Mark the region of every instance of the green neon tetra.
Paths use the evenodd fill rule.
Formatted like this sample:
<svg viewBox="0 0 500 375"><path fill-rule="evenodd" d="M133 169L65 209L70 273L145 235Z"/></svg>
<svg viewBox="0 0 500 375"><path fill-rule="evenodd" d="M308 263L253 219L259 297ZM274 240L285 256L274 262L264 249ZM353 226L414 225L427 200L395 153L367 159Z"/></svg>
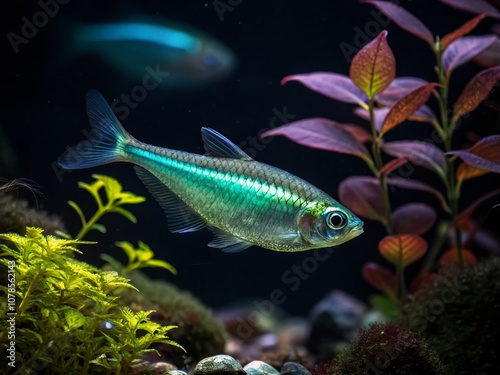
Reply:
<svg viewBox="0 0 500 375"><path fill-rule="evenodd" d="M140 178L165 211L171 232L189 232L208 227L214 232L214 240L208 244L227 252L237 252L254 245L275 251L292 252L339 245L363 233L363 222L350 211L324 192L305 181L285 171L253 160L241 149L213 129L202 128L202 138L205 144L206 156L149 145L137 140L126 132L100 93L92 90L87 95L87 111L93 131L93 137L70 149L59 158L59 164L66 169L89 168L108 163L120 161L133 163Z"/></svg>

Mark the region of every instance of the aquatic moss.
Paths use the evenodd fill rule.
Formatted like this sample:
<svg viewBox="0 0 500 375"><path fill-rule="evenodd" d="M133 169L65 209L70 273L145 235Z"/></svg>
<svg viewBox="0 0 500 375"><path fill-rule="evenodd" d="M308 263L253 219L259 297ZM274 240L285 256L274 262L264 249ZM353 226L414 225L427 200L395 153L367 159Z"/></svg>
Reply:
<svg viewBox="0 0 500 375"><path fill-rule="evenodd" d="M152 343L162 343L181 348L176 342L171 340L167 335L174 326L163 326L150 320L151 311L134 312L120 304L115 292L122 289L136 290L129 282L114 271L103 271L88 264L75 259L73 255L79 251L75 246L89 243L43 235L43 230L38 228L27 228L25 236L12 233L0 234L0 269L9 276L6 285L0 285L0 325L14 328L0 331L0 346L5 354L14 341L15 358L0 357L1 368L9 368L7 361L16 367L17 373L77 374L105 374L118 373L125 374L143 361L139 356L155 350L149 348ZM15 319L11 325L7 319ZM15 316L7 314L15 312Z"/></svg>
<svg viewBox="0 0 500 375"><path fill-rule="evenodd" d="M54 234L58 232L65 232L64 225L58 216L49 214L45 211L41 210L36 210L29 207L28 201L14 197L13 195L2 192L0 192L0 233L14 232L25 235L26 227L35 227L42 228L46 234Z"/></svg>
<svg viewBox="0 0 500 375"><path fill-rule="evenodd" d="M406 308L405 322L408 326L417 330L425 336L430 346L436 350L442 360L450 369L453 374L489 374L500 373L500 325L498 321L500 314L500 259L492 258L473 265L468 265L462 268L458 267L446 268L430 283L423 288Z"/></svg>
<svg viewBox="0 0 500 375"><path fill-rule="evenodd" d="M168 322L179 327L170 333L170 337L184 347L188 351L186 355L174 347L161 345L155 347L158 351L177 366L185 366L207 357L222 353L224 351L226 334L223 325L213 315L211 311L189 292L179 290L176 286L163 281L151 280L146 276L135 271L127 275L131 278L131 283L140 290L140 293L130 290L125 290L121 297L122 302L135 310L151 309L156 311L150 315L150 319L161 324Z"/></svg>
<svg viewBox="0 0 500 375"><path fill-rule="evenodd" d="M379 374L402 375L412 374L446 375L444 368L436 355L428 346L421 335L406 328L388 324L386 325L374 325L362 331L343 353L341 353L333 363L331 375L340 375Z"/></svg>

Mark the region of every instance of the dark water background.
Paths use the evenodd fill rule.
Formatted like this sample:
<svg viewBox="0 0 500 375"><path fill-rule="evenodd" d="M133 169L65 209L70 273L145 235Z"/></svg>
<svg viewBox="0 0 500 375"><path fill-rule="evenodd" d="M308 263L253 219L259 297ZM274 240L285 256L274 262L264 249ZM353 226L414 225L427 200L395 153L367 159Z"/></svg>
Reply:
<svg viewBox="0 0 500 375"><path fill-rule="evenodd" d="M313 252L286 254L253 247L237 254L226 254L206 246L212 235L206 230L185 235L169 234L163 212L139 181L130 165L116 164L63 174L60 182L53 169L53 163L66 147L83 139L81 131L89 127L85 112L85 93L90 89L100 90L108 101L130 91L137 84L124 79L109 66L91 57L80 58L62 66L56 65L64 53L65 25L74 22L104 22L123 19L133 14L160 16L193 25L211 34L232 48L240 63L231 78L202 89L176 92L152 91L124 121L125 128L143 142L203 154L200 126L213 127L238 144L247 142L265 128L283 123L278 113L294 114L297 118L324 117L343 122L364 123L352 114L353 106L334 102L294 82L281 87L280 80L290 74L329 70L348 75L348 58L340 46L362 47L361 30L371 40L382 28L372 12L375 8L353 0L273 1L233 1L234 7L220 18L211 1L123 1L71 0L15 54L6 36L10 32L20 33L23 16L30 18L41 8L35 0L1 2L2 54L2 96L0 118L3 141L10 145L17 163L0 173L5 178L25 177L38 182L45 197L40 204L48 211L62 215L71 234L75 235L79 228L77 216L65 202L69 199L78 202L89 214L93 212L92 199L76 186L78 181L90 182L92 173L106 174L118 178L126 190L147 196L147 202L130 208L140 221L135 225L118 216L107 216L103 221L108 228L108 234L92 233L86 239L99 241L98 245L84 248L83 260L100 265L99 253L121 257L121 250L113 246L114 241L147 242L159 257L170 262L178 269L177 277L155 269L147 270L155 278L164 278L192 292L214 308L245 298L255 302L269 299L274 289L283 291L282 307L295 314L306 314L312 305L331 289L342 289L363 299L373 291L361 277L361 266L368 261L384 262L377 253L377 242L385 234L381 225L367 220L362 236L338 248L324 261L315 261ZM259 141L255 158L298 175L336 197L338 184L347 176L370 174L364 164L353 157L304 148L281 137L265 145ZM391 23L385 27L389 32L388 42L397 57L397 76L416 76L431 81L435 79L432 53L426 44ZM404 1L399 3L420 18L436 34L444 35L474 16L448 7L435 0ZM499 112L482 105L457 133L456 147L466 145L465 132L472 129L482 135L500 132ZM407 123L390 133L387 139L426 139L431 129L429 124ZM482 193L499 186L499 179L489 175L465 186L464 205ZM464 85L481 67L472 63L454 71L450 96L453 103ZM409 191L398 191L392 197L394 206L414 201L424 201L436 206L437 202L427 195ZM500 217L498 210L489 215L485 225L498 233ZM411 176L439 186L439 181L424 171L418 170ZM474 33L487 34L492 22L486 19ZM498 92L492 98L498 102ZM409 272L419 269L413 265Z"/></svg>

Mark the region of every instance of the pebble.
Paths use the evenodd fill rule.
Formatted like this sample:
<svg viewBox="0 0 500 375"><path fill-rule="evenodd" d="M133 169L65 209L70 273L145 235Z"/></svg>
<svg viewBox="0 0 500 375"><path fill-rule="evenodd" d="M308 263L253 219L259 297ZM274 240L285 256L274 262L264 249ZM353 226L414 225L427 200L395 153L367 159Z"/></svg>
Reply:
<svg viewBox="0 0 500 375"><path fill-rule="evenodd" d="M282 375L311 375L311 374L305 367L298 363L292 362L286 362L283 366L280 373Z"/></svg>
<svg viewBox="0 0 500 375"><path fill-rule="evenodd" d="M215 355L217 356L208 357L203 359L196 365L194 370L193 375L223 374L232 375L246 375L242 367L233 357L226 355Z"/></svg>
<svg viewBox="0 0 500 375"><path fill-rule="evenodd" d="M168 371L167 375L188 375L187 373L181 370L170 370L172 371Z"/></svg>
<svg viewBox="0 0 500 375"><path fill-rule="evenodd" d="M280 374L275 368L268 364L264 362L260 361L253 361L249 363L242 369L246 372L247 375L280 375Z"/></svg>

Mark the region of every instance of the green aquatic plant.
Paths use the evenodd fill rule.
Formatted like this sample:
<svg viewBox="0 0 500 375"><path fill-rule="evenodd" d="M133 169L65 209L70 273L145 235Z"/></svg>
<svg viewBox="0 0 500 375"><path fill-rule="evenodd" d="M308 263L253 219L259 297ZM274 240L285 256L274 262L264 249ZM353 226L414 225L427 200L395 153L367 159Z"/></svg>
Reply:
<svg viewBox="0 0 500 375"><path fill-rule="evenodd" d="M76 246L91 244L86 242L43 235L43 230L36 228L27 228L25 236L13 233L0 234L0 267L16 271L10 273L9 284L0 286L0 318L2 327L11 327L7 319L13 319L12 330L0 332L0 346L5 351L14 342L15 355L11 362L15 375L37 371L54 374L76 373L81 374L125 374L142 361L138 356L154 350L149 348L153 343L161 343L182 348L179 344L168 338L167 333L176 326L163 326L150 320L151 311L134 312L120 304L116 290L137 290L129 281L114 271L104 271L74 258L74 253L80 253ZM3 368L9 368L4 355L0 360Z"/></svg>
<svg viewBox="0 0 500 375"><path fill-rule="evenodd" d="M265 132L263 137L281 135L305 146L355 156L364 162L374 176L350 176L339 185L339 200L358 216L379 222L384 226L386 234L378 244L379 253L394 266L395 272L372 263L365 266L363 273L366 280L385 294L386 300L377 300L391 311L399 311L407 299L408 293L404 275L407 266L423 258L420 276L424 278L437 268L438 258L441 264L474 261L476 256L467 248L477 237L486 237L472 217L474 210L482 203L500 193L500 189L490 191L463 211L459 210L463 184L488 173L500 173L499 134L478 139L469 149L457 149L453 147L454 136L461 123L488 95L500 78L500 66L495 66L480 72L465 86L451 109L449 105L449 90L453 72L491 46L498 38L493 35L468 36L488 14L481 14L442 37L433 35L422 22L406 10L390 1L361 0L375 6L398 26L428 43L436 59L436 83L413 77L396 77L396 59L387 41L388 34L385 30L356 53L351 60L349 75L321 72L291 75L282 79L282 84L293 81L300 82L308 88L337 101L356 105L355 114L368 122L368 129L354 124L343 124L324 118L313 118L293 122ZM427 241L422 237L436 223L437 213L435 207L419 202L411 202L394 209L389 194L394 187L420 191L433 194L447 220L436 226L435 238L428 251ZM431 125L428 140L394 140L386 135L408 119ZM409 177L408 169L402 167L408 163L430 170L436 175L441 185L441 191L424 182ZM425 104L432 96L437 103L438 113Z"/></svg>
<svg viewBox="0 0 500 375"><path fill-rule="evenodd" d="M130 192L126 192L122 190L122 185L115 179L108 176L95 174L91 176L96 180L90 184L79 182L78 186L88 191L94 199L97 205L97 210L88 220L78 204L73 201L68 201L68 204L77 212L82 224L82 228L74 238L81 239L91 230L97 230L102 233L106 232L105 226L97 222L104 215L108 213L117 213L123 216L135 224L137 220L133 214L122 206L128 204L136 204L144 202L145 198Z"/></svg>
<svg viewBox="0 0 500 375"><path fill-rule="evenodd" d="M124 241L114 243L116 246L121 248L126 254L128 258L128 262L126 266L122 266L120 262L107 254L103 254L101 258L108 262L113 268L123 276L124 276L133 271L141 268L152 267L162 268L167 270L176 276L177 272L176 269L169 263L158 259L154 259L154 253L148 245L141 241L138 244L138 248L135 248L131 243Z"/></svg>

